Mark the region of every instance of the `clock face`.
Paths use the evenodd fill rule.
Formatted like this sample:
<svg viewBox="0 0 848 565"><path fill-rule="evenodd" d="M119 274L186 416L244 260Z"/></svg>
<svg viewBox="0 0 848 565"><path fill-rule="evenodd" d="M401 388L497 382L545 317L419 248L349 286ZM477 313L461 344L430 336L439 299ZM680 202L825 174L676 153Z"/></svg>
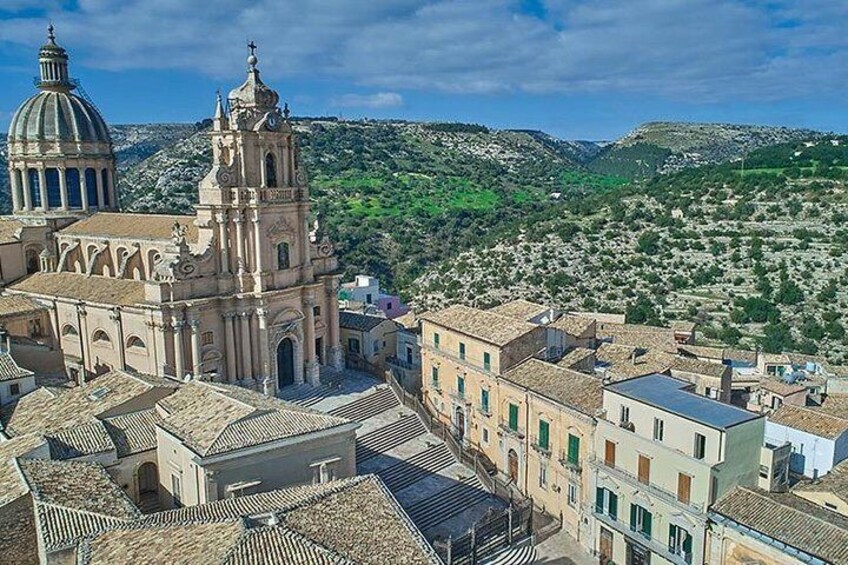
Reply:
<svg viewBox="0 0 848 565"><path fill-rule="evenodd" d="M275 130L279 127L279 122L277 116L273 114L271 114L267 117L266 124L269 130Z"/></svg>

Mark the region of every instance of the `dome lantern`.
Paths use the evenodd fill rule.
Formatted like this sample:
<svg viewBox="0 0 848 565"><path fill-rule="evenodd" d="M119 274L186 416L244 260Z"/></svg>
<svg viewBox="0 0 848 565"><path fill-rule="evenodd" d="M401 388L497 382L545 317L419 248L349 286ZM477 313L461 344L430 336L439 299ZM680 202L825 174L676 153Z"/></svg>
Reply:
<svg viewBox="0 0 848 565"><path fill-rule="evenodd" d="M40 80L37 85L39 89L44 90L50 89L70 91L76 87L69 77L68 68L68 56L64 48L56 44L53 24L48 27L48 42L42 46L39 52Z"/></svg>

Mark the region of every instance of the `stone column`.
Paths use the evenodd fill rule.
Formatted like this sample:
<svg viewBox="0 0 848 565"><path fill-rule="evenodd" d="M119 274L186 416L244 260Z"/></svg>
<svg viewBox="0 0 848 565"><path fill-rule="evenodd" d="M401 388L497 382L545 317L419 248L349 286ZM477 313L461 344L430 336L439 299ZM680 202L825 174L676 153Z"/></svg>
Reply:
<svg viewBox="0 0 848 565"><path fill-rule="evenodd" d="M315 357L315 322L314 311L315 301L314 296L310 293L303 299L305 317L304 324L304 350L305 380L314 386L320 385L319 374L319 367Z"/></svg>
<svg viewBox="0 0 848 565"><path fill-rule="evenodd" d="M241 336L241 352L242 360L243 380L251 379L253 375L252 366L252 354L250 332L250 312L245 311L238 313L241 320L240 326Z"/></svg>
<svg viewBox="0 0 848 565"><path fill-rule="evenodd" d="M145 321L146 331L146 342L148 345L148 349L152 355L152 359L148 359L152 364L148 366L148 371L157 376L162 376L161 367L159 361L160 356L156 332L157 326L156 322L151 319Z"/></svg>
<svg viewBox="0 0 848 565"><path fill-rule="evenodd" d="M340 343L339 326L338 288L339 288L338 278L332 277L328 282L326 289L327 293L327 314L326 323L328 331L328 364L339 370L344 369L344 353Z"/></svg>
<svg viewBox="0 0 848 565"><path fill-rule="evenodd" d="M67 186L66 169L62 167L58 169L60 188L61 210L65 211L69 209L68 191Z"/></svg>
<svg viewBox="0 0 848 565"><path fill-rule="evenodd" d="M81 200L82 208L84 212L88 212L89 208L88 193L88 185L85 173L85 169L77 169L80 178L80 182Z"/></svg>
<svg viewBox="0 0 848 565"><path fill-rule="evenodd" d="M185 322L180 319L176 319L172 322L173 330L175 376L181 380L185 377L184 348L183 335L183 329Z"/></svg>
<svg viewBox="0 0 848 565"><path fill-rule="evenodd" d="M200 334L200 321L197 319L192 319L189 323L191 330L191 343L192 365L192 371L194 379L200 379L202 374L201 359Z"/></svg>
<svg viewBox="0 0 848 565"><path fill-rule="evenodd" d="M42 209L45 211L49 210L49 205L48 201L45 170L43 166L40 166L38 170L39 184L40 193L42 202Z"/></svg>
<svg viewBox="0 0 848 565"><path fill-rule="evenodd" d="M270 379L272 390L276 389L275 381L271 375L270 357L268 336L267 315L267 309L261 307L256 310L258 322L259 359L261 375L266 381Z"/></svg>
<svg viewBox="0 0 848 565"><path fill-rule="evenodd" d="M245 247L245 243L243 231L243 221L241 211L237 210L233 220L236 226L236 232L237 268L237 273L240 275L244 274L246 266Z"/></svg>
<svg viewBox="0 0 848 565"><path fill-rule="evenodd" d="M18 169L12 168L10 171L10 180L12 192L13 210L16 212L21 210L21 187L18 178Z"/></svg>
<svg viewBox="0 0 848 565"><path fill-rule="evenodd" d="M283 151L281 152L282 158L282 169L281 186L285 187L289 187L292 185L290 160L291 156L291 138L287 137L284 143Z"/></svg>
<svg viewBox="0 0 848 565"><path fill-rule="evenodd" d="M114 174L111 168L107 169L108 187L106 187L110 195L110 199L109 197L111 207L117 210L118 206L117 195L115 183Z"/></svg>
<svg viewBox="0 0 848 565"><path fill-rule="evenodd" d="M230 247L228 224L228 211L224 209L216 215L216 220L218 224L219 231L220 251L220 274L230 274L229 255L229 245Z"/></svg>
<svg viewBox="0 0 848 565"><path fill-rule="evenodd" d="M79 303L77 306L80 330L79 328L80 347L83 359L83 371L92 370L93 364L90 353L91 349L89 340L90 338L88 330L87 313L84 303ZM83 380L86 375L82 375Z"/></svg>
<svg viewBox="0 0 848 565"><path fill-rule="evenodd" d="M122 324L121 309L116 307L110 310L110 319L114 322L117 337L119 357L119 365L121 370L126 370L126 346Z"/></svg>
<svg viewBox="0 0 848 565"><path fill-rule="evenodd" d="M25 167L22 171L21 175L23 183L24 210L29 211L33 210L32 201L31 188L30 181L27 169Z"/></svg>
<svg viewBox="0 0 848 565"><path fill-rule="evenodd" d="M261 251L262 247L261 224L260 214L259 210L254 210L253 224L254 234L255 272L258 276L263 272L262 264ZM260 286L257 290L261 290ZM257 281L259 280L257 276Z"/></svg>
<svg viewBox="0 0 848 565"><path fill-rule="evenodd" d="M98 200L97 205L100 210L104 207L104 189L102 179L102 170L95 167L95 176L97 191L97 196Z"/></svg>
<svg viewBox="0 0 848 565"><path fill-rule="evenodd" d="M237 363L235 343L233 319L234 313L226 313L223 315L225 330L225 340L227 360L227 378L228 382L232 383L236 381L237 371Z"/></svg>

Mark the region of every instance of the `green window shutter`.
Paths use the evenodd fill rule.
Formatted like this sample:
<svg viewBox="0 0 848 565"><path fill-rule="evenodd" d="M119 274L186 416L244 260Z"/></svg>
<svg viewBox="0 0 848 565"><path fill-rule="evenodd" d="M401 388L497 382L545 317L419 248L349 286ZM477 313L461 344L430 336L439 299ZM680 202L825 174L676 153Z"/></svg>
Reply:
<svg viewBox="0 0 848 565"><path fill-rule="evenodd" d="M433 366L432 371L432 378L433 386L437 388L439 383L438 381L439 377L438 368Z"/></svg>
<svg viewBox="0 0 848 565"><path fill-rule="evenodd" d="M518 427L518 406L514 404L509 404L509 428L514 431L517 431Z"/></svg>
<svg viewBox="0 0 848 565"><path fill-rule="evenodd" d="M580 438L576 436L569 434L568 441L568 453L567 458L568 462L577 465L579 461Z"/></svg>
<svg viewBox="0 0 848 565"><path fill-rule="evenodd" d="M465 344L460 342L459 347L459 351L460 359L464 360L466 351L465 348Z"/></svg>
<svg viewBox="0 0 848 565"><path fill-rule="evenodd" d="M608 513L613 519L617 519L618 515L617 514L617 502L618 498L616 494L609 492L609 509Z"/></svg>
<svg viewBox="0 0 848 565"><path fill-rule="evenodd" d="M491 360L490 355L488 352L484 352L483 357L483 368L486 370L490 370L491 366Z"/></svg>
<svg viewBox="0 0 848 565"><path fill-rule="evenodd" d="M687 532L683 529L684 537L683 548L687 558L687 562L691 562L692 548L692 536Z"/></svg>
<svg viewBox="0 0 848 565"><path fill-rule="evenodd" d="M672 525L669 525L669 529L668 544L669 550L672 551L674 550L675 543L675 534L676 526Z"/></svg>
<svg viewBox="0 0 848 565"><path fill-rule="evenodd" d="M604 497L604 489L600 487L596 487L596 511L599 513L603 513Z"/></svg>
<svg viewBox="0 0 848 565"><path fill-rule="evenodd" d="M630 508L630 526L631 530L636 530L637 518L637 506L631 503Z"/></svg>
<svg viewBox="0 0 848 565"><path fill-rule="evenodd" d="M651 538L652 522L652 514L644 509L643 512L643 525L642 532L647 536L645 537Z"/></svg>
<svg viewBox="0 0 848 565"><path fill-rule="evenodd" d="M434 346L437 350L439 348L440 342L440 336L438 333L434 333L433 339L434 341Z"/></svg>
<svg viewBox="0 0 848 565"><path fill-rule="evenodd" d="M544 420L539 419L539 424L539 439L538 437L539 446L547 450L549 446L549 423Z"/></svg>
<svg viewBox="0 0 848 565"><path fill-rule="evenodd" d="M459 393L459 394L463 394L465 389L464 384L464 378L462 377L457 377L457 389Z"/></svg>
<svg viewBox="0 0 848 565"><path fill-rule="evenodd" d="M482 390L481 393L481 406L484 412L488 412L489 410L489 391L487 390Z"/></svg>

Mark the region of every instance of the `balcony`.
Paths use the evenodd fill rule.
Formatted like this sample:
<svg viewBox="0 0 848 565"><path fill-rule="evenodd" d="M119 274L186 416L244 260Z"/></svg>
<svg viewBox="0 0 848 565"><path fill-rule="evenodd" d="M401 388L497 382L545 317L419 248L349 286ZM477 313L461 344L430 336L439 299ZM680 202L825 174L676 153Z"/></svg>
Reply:
<svg viewBox="0 0 848 565"><path fill-rule="evenodd" d="M692 502L693 501L686 502L679 500L676 493L667 490L654 484L642 482L638 476L620 467L607 465L604 460L594 456L589 458L590 465L600 470L604 470L610 474L648 492L667 503L687 511L703 515L704 509L703 505Z"/></svg>
<svg viewBox="0 0 848 565"><path fill-rule="evenodd" d="M499 435L505 435L513 437L519 440L523 440L526 436L524 431L520 426L514 429L503 423L498 424L498 431Z"/></svg>
<svg viewBox="0 0 848 565"><path fill-rule="evenodd" d="M478 404L475 408L477 412L481 415L485 417L491 417L492 413L491 414L490 406L486 405Z"/></svg>
<svg viewBox="0 0 848 565"><path fill-rule="evenodd" d="M428 352L450 360L468 369L491 376L497 376L491 369L491 364L488 366L481 360L479 364L469 361L468 357L462 358L456 355L450 353L436 345L423 345L422 351Z"/></svg>
<svg viewBox="0 0 848 565"><path fill-rule="evenodd" d="M552 453L549 442L547 445L542 445L539 441L537 437L532 437L530 443L531 447L543 457L550 457Z"/></svg>
<svg viewBox="0 0 848 565"><path fill-rule="evenodd" d="M568 469L572 472L576 474L582 474L582 466L579 461L575 462L570 461L566 452L562 451L559 456L558 460L561 466Z"/></svg>
<svg viewBox="0 0 848 565"><path fill-rule="evenodd" d="M460 391L455 389L450 392L449 396L458 403L463 404L471 404L470 400L466 396L465 391Z"/></svg>
<svg viewBox="0 0 848 565"><path fill-rule="evenodd" d="M634 543L642 546L657 554L661 557L677 565L691 565L691 554L688 560L678 552L671 551L667 544L661 540L647 536L641 532L637 532L627 524L608 515L603 513L602 509L597 508L593 505L593 516L599 521L608 527L618 532Z"/></svg>
<svg viewBox="0 0 848 565"><path fill-rule="evenodd" d="M404 370L411 371L415 370L420 369L420 365L417 365L413 363L409 363L405 360L399 358L395 356L387 356L386 359L386 363L390 366L396 367Z"/></svg>

